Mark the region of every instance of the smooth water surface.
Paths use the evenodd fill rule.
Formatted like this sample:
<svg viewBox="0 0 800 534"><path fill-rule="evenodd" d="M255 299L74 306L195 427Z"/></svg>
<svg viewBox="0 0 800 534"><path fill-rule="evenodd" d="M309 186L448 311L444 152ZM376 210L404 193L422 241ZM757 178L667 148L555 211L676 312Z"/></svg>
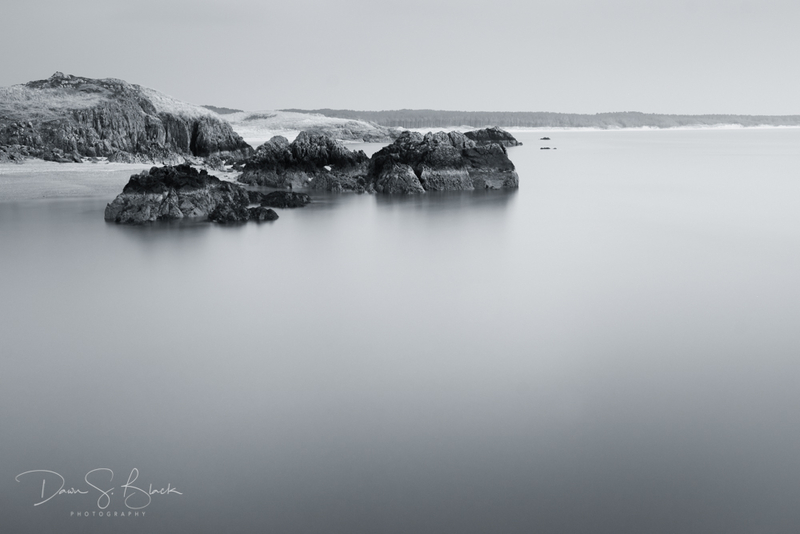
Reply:
<svg viewBox="0 0 800 534"><path fill-rule="evenodd" d="M68 178L59 169L0 171L0 522L8 532L52 532L567 533L794 533L800 524L800 283L800 129L757 130L563 131L518 133L525 146L508 149L521 177L519 191L434 194L403 199L349 194L320 196L304 209L281 210L278 222L228 227L193 222L127 227L103 222L103 208L127 181L128 170ZM143 517L76 517L73 512L126 511L122 487L135 467L144 488L176 487L182 494L154 495ZM40 505L44 475L15 476L38 468L54 471L87 495L60 495ZM93 468L113 469L87 477L103 488L115 488L105 504L83 478ZM39 194L76 179L85 189L65 195ZM46 492L58 487L54 475L46 475Z"/></svg>

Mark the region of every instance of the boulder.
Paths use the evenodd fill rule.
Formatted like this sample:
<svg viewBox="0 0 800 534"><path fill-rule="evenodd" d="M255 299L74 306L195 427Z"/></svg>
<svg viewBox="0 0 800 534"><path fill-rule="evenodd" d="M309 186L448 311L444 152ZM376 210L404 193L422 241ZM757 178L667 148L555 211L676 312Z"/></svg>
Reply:
<svg viewBox="0 0 800 534"><path fill-rule="evenodd" d="M261 206L249 208L249 220L256 221L256 222L271 221L275 220L279 218L278 214L274 210Z"/></svg>
<svg viewBox="0 0 800 534"><path fill-rule="evenodd" d="M466 132L464 135L470 139L473 140L479 145L499 144L508 147L519 146L523 144L517 140L508 132L497 127L488 128L471 131Z"/></svg>

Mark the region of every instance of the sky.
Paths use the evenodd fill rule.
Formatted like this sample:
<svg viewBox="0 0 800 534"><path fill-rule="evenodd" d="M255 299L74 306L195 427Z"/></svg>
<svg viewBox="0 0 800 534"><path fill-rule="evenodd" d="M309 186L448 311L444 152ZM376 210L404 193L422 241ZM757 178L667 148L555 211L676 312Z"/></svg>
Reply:
<svg viewBox="0 0 800 534"><path fill-rule="evenodd" d="M183 101L249 110L339 108L370 110L413 108L484 111L542 111L584 113L627 111L662 113L800 114L800 73L796 55L800 47L800 2L784 0L409 0L281 0L3 0L3 30L0 34L0 87L50 77L55 71L95 78L119 78L158 90Z"/></svg>

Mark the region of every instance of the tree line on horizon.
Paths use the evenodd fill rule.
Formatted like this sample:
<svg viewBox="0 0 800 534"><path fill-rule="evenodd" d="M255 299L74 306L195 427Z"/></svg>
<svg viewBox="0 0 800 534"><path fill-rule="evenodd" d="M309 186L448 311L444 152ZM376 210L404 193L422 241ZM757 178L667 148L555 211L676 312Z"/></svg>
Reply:
<svg viewBox="0 0 800 534"><path fill-rule="evenodd" d="M592 114L557 113L551 112L486 112L431 110L427 109L417 110L404 109L400 110L364 111L329 109L315 109L317 110L285 109L281 111L305 113L314 113L329 117L366 121L387 127L415 128L468 126L473 127L495 126L502 127L554 127L577 128L583 127L606 128L627 128L644 127L667 128L686 126L710 126L728 124L746 126L800 126L800 115L773 116L761 115L727 115L723 114L701 115L686 115L654 114L638 112L615 112Z"/></svg>

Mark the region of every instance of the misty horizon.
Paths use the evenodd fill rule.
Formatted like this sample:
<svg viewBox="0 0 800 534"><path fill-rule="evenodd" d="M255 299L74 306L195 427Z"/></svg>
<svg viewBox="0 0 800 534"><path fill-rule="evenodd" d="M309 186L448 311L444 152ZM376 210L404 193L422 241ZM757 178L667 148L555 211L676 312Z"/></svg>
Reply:
<svg viewBox="0 0 800 534"><path fill-rule="evenodd" d="M11 23L0 36L0 46L15 51L25 42L24 53L6 53L0 87L43 78L58 70L93 78L115 77L156 89L183 101L226 106L245 110L298 108L385 109L546 110L575 113L596 113L605 110L633 109L656 113L706 114L789 115L800 113L800 74L793 68L799 37L795 31L800 5L783 0L728 2L717 0L637 3L629 0L546 2L499 1L489 6L475 0L407 1L404 6L364 0L346 0L334 4L313 0L282 4L240 0L224 3L213 0L145 0L136 3L83 0L66 4L52 0L7 3L5 16ZM158 39L138 39L144 27Z"/></svg>

